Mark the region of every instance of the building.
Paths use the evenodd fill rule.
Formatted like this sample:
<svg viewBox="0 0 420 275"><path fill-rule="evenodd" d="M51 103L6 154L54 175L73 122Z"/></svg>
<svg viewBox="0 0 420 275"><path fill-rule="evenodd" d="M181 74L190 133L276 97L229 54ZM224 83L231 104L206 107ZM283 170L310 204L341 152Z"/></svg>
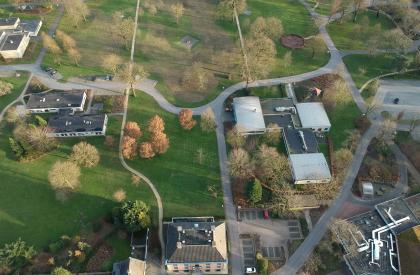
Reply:
<svg viewBox="0 0 420 275"><path fill-rule="evenodd" d="M105 135L106 131L108 118L106 114L100 114L96 115L76 115L72 116L66 115L62 115L55 116L50 118L48 122L48 127L50 130L49 137L67 137L90 136L101 136Z"/></svg>
<svg viewBox="0 0 420 275"><path fill-rule="evenodd" d="M315 135L313 131L309 129L303 129L285 128L283 131L283 135L285 143L286 150L289 155L292 154L318 153L318 143Z"/></svg>
<svg viewBox="0 0 420 275"><path fill-rule="evenodd" d="M22 58L25 53L30 41L30 37L37 36L42 26L42 20L24 20L22 22L19 18L13 17L11 18L0 18L0 53L3 58L6 59Z"/></svg>
<svg viewBox="0 0 420 275"><path fill-rule="evenodd" d="M0 31L9 30L13 30L17 29L18 26L20 22L20 19L16 17L12 17L8 18L0 18Z"/></svg>
<svg viewBox="0 0 420 275"><path fill-rule="evenodd" d="M26 105L27 109L30 113L56 113L62 110L70 110L72 113L84 111L83 110L86 100L87 94L85 90L61 91L54 90L47 92L31 94L28 101Z"/></svg>
<svg viewBox="0 0 420 275"><path fill-rule="evenodd" d="M245 97L235 97L233 100L233 108L234 118L239 131L245 135L260 134L265 132L266 128L263 115L260 101L258 97L252 96Z"/></svg>
<svg viewBox="0 0 420 275"><path fill-rule="evenodd" d="M347 220L357 226L357 236L350 240L345 239L336 232L335 233L342 244L345 252L344 258L348 268L352 274L370 274L393 275L418 274L418 265L417 261L420 254L420 239L419 216L413 214L420 210L420 196L418 195L405 199L399 197L376 205L374 210L353 217ZM351 242L355 242L357 249L352 251L349 248ZM417 201L413 207L412 201Z"/></svg>
<svg viewBox="0 0 420 275"><path fill-rule="evenodd" d="M324 183L327 183L331 181L331 174L326 159L322 153L308 153L304 154L289 154L289 164L291 171L294 183L297 184Z"/></svg>
<svg viewBox="0 0 420 275"><path fill-rule="evenodd" d="M197 218L173 218L171 222L165 224L166 236L165 266L167 272L171 274L176 273L189 273L200 272L206 274L228 274L228 258L226 232L225 222L216 222L213 217L201 217Z"/></svg>
<svg viewBox="0 0 420 275"><path fill-rule="evenodd" d="M306 103L297 103L296 106L297 112L299 116L302 128L307 128L311 129L316 132L329 132L330 128L331 128L331 124L322 103L318 102L308 102Z"/></svg>
<svg viewBox="0 0 420 275"><path fill-rule="evenodd" d="M27 33L11 33L3 31L0 35L0 53L4 59L21 58L22 58L25 52L30 40L29 34Z"/></svg>

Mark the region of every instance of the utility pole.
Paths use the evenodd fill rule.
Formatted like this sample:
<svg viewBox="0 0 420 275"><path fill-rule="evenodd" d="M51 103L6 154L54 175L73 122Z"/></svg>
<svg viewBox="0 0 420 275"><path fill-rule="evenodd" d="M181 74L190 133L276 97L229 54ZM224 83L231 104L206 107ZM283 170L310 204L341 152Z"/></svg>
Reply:
<svg viewBox="0 0 420 275"><path fill-rule="evenodd" d="M244 60L245 67L246 81L246 90L248 87L249 83L251 80L251 74L249 66L248 59L245 47L244 39L243 38L239 20L238 13L237 13L235 0L233 0L233 10L236 23L238 30L240 40L241 48Z"/></svg>

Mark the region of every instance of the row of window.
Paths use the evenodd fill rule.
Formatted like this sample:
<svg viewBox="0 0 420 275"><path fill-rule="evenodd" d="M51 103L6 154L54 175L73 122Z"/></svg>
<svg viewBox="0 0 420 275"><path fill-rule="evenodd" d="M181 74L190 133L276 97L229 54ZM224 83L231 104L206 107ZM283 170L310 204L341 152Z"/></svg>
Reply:
<svg viewBox="0 0 420 275"><path fill-rule="evenodd" d="M87 136L98 135L102 135L105 133L101 132L90 132L88 133L69 133L55 134L55 136L60 137L77 136Z"/></svg>

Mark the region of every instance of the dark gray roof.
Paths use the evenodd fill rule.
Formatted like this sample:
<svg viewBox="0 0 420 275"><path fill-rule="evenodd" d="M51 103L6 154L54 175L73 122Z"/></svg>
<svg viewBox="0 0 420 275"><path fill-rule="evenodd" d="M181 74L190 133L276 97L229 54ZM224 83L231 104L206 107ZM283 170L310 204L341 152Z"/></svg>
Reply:
<svg viewBox="0 0 420 275"><path fill-rule="evenodd" d="M87 115L77 116L79 115L71 116L55 116L50 118L48 122L48 126L52 132L57 133L85 132L94 131L102 131L106 120L106 114L99 114L97 115Z"/></svg>
<svg viewBox="0 0 420 275"><path fill-rule="evenodd" d="M283 130L285 142L289 154L318 153L318 145L316 137L312 130L308 129L300 129L298 130L290 128L286 128ZM303 139L301 138L303 134Z"/></svg>
<svg viewBox="0 0 420 275"><path fill-rule="evenodd" d="M0 50L3 51L8 51L17 50L23 39L27 34L21 33L17 33L19 34L6 34L6 36L1 43Z"/></svg>
<svg viewBox="0 0 420 275"><path fill-rule="evenodd" d="M27 106L28 109L32 109L55 108L61 108L78 107L82 105L83 98L85 91L81 90L67 91L68 92L63 91L59 91L53 90L54 91L45 92L41 93L31 94L28 101Z"/></svg>
<svg viewBox="0 0 420 275"><path fill-rule="evenodd" d="M294 123L291 114L280 114L276 115L270 115L264 116L264 119L266 127L271 123L277 124L280 128L283 128L294 127Z"/></svg>
<svg viewBox="0 0 420 275"><path fill-rule="evenodd" d="M213 243L213 235L211 231L224 222L173 222L166 225L166 260L170 263L186 263L209 262L222 262L226 260L218 250L216 246Z"/></svg>
<svg viewBox="0 0 420 275"><path fill-rule="evenodd" d="M0 27L13 26L15 25L18 19L17 17L11 17L9 18L0 18Z"/></svg>
<svg viewBox="0 0 420 275"><path fill-rule="evenodd" d="M39 20L22 20L19 24L17 29L21 31L28 32L36 32L41 22L41 20L37 19Z"/></svg>
<svg viewBox="0 0 420 275"><path fill-rule="evenodd" d="M261 100L261 105L262 111L264 115L277 115L282 112L275 111L276 106L277 107L284 107L288 108L295 107L292 99L288 98L278 98L274 99L267 99ZM285 113L289 113L291 112L287 112Z"/></svg>

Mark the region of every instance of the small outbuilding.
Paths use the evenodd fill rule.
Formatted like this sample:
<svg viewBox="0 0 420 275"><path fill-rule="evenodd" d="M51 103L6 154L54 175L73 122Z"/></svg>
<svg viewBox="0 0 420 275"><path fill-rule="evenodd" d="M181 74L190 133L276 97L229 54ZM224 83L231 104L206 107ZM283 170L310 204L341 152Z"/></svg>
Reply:
<svg viewBox="0 0 420 275"><path fill-rule="evenodd" d="M233 100L233 111L236 124L240 132L245 135L260 134L266 132L266 127L259 97L251 96L246 97L235 97Z"/></svg>
<svg viewBox="0 0 420 275"><path fill-rule="evenodd" d="M372 183L370 182L363 182L362 185L362 192L364 197L373 197L374 195L374 188Z"/></svg>
<svg viewBox="0 0 420 275"><path fill-rule="evenodd" d="M322 153L308 153L304 154L289 154L289 163L291 170L292 176L295 184L300 184L323 183L327 183L331 181L331 173L327 161Z"/></svg>
<svg viewBox="0 0 420 275"><path fill-rule="evenodd" d="M328 116L322 103L318 102L308 102L306 103L297 103L296 106L297 112L299 116L302 128L309 128L316 132L329 132L331 125Z"/></svg>

